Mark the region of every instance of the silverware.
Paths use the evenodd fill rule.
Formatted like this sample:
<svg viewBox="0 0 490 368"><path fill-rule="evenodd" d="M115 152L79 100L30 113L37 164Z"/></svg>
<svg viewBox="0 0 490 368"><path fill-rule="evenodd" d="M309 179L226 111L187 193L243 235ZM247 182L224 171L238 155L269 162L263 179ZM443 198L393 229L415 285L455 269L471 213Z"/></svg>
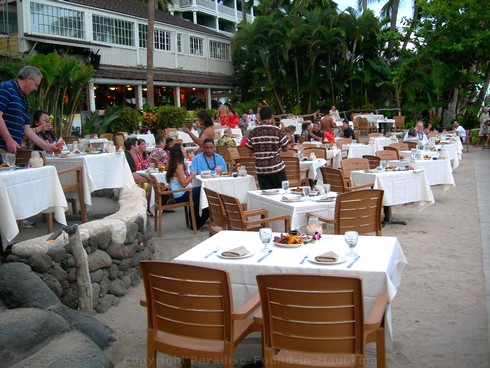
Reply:
<svg viewBox="0 0 490 368"><path fill-rule="evenodd" d="M218 246L214 249L216 250L214 250L204 257L204 258L208 258L209 257L213 254L218 252L219 250L219 246Z"/></svg>
<svg viewBox="0 0 490 368"><path fill-rule="evenodd" d="M308 257L308 254L305 254L305 255L301 261L300 264L303 264Z"/></svg>
<svg viewBox="0 0 490 368"><path fill-rule="evenodd" d="M257 262L258 263L262 262L262 261L272 253L273 249L270 249L267 254L266 254L260 258Z"/></svg>
<svg viewBox="0 0 490 368"><path fill-rule="evenodd" d="M360 255L356 256L352 262L347 266L347 268L351 268L360 258Z"/></svg>

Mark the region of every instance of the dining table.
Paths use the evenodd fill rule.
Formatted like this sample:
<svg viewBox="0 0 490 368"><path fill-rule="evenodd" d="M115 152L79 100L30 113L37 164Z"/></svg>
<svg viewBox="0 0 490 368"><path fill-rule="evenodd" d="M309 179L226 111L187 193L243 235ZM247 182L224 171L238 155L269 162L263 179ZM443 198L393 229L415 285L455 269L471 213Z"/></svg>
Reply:
<svg viewBox="0 0 490 368"><path fill-rule="evenodd" d="M386 170L370 169L368 170L355 170L351 172L351 181L353 186L365 184L374 184L373 189L379 189L384 190L383 201L382 203L385 208L385 223L390 223L391 206L415 204L419 212L434 204L434 198L426 173L426 169L402 170Z"/></svg>
<svg viewBox="0 0 490 368"><path fill-rule="evenodd" d="M305 157L300 162L300 170L302 179L306 177L306 171L308 174L308 179L314 181L318 178L322 178L321 171L320 173L320 168L324 166L328 162L322 158L318 158L312 159Z"/></svg>
<svg viewBox="0 0 490 368"><path fill-rule="evenodd" d="M419 153L424 157L436 158L438 159L441 155L441 150L444 148L447 158L451 161L453 169L458 168L461 160L461 155L458 151L458 145L454 143L450 144L436 145L432 149L426 150L420 150L416 152ZM400 153L400 157L404 159L411 159L412 150L401 150Z"/></svg>
<svg viewBox="0 0 490 368"><path fill-rule="evenodd" d="M201 186L199 209L201 213L202 209L208 208L208 201L205 193L204 188L210 189L220 194L224 194L238 198L241 203L247 203L248 192L258 189L257 187L254 176L247 174L248 175L235 177L231 176L215 176L208 178L204 178L200 175L195 176L192 182L192 187Z"/></svg>
<svg viewBox="0 0 490 368"><path fill-rule="evenodd" d="M300 200L289 200L286 198L294 198L294 192L290 191L286 193L281 189L277 189L277 192L256 190L248 192L247 208L251 210L260 209L267 209L269 217L284 215L289 215L291 220L291 229L298 230L304 228L307 224L307 218L306 213L311 212L321 212L323 217L330 219L334 219L335 205L335 200L337 193L330 191L328 200L322 200L322 196L301 197ZM283 222L274 222L269 225L275 231L283 231Z"/></svg>
<svg viewBox="0 0 490 368"><path fill-rule="evenodd" d="M350 143L352 144L344 144L343 147L346 147L348 150L347 158L361 158L365 155L374 155L375 151L374 150L374 145L372 144L354 143Z"/></svg>
<svg viewBox="0 0 490 368"><path fill-rule="evenodd" d="M391 304L399 289L404 269L407 264L407 260L397 238L388 236L359 236L358 243L354 250L360 258L351 258L346 256L348 248L342 235L322 235L321 239L310 243L290 246L270 244L271 253L261 252L263 245L260 240L258 232L231 231L223 230L175 258L174 262L224 269L229 272L235 307L240 306L257 292L256 276L260 274L315 274L361 278L363 283L363 299L364 315L368 316L374 304L376 297L381 293L388 293L389 301L385 316L385 336L388 350L392 348L393 334L391 311ZM334 251L339 257L338 262L330 263L318 262L315 257L327 251ZM225 257L221 252L243 245L248 251L244 257Z"/></svg>
<svg viewBox="0 0 490 368"><path fill-rule="evenodd" d="M378 119L376 122L377 128L379 133L386 135L389 129L393 128L395 121L396 120L387 118L381 118L383 119Z"/></svg>
<svg viewBox="0 0 490 368"><path fill-rule="evenodd" d="M388 161L388 166L397 167L408 167L412 166L416 169L424 169L430 186L441 186L443 190L443 193L455 186L455 183L453 175L453 170L449 159L421 159L410 161L402 160L392 160Z"/></svg>
<svg viewBox="0 0 490 368"><path fill-rule="evenodd" d="M20 169L4 169L0 170L0 206L1 210L0 223L0 230L2 238L2 243L4 248L12 241L19 232L17 220L22 220L41 213L54 213L54 217L57 222L66 226L66 221L65 212L68 208L66 198L61 185L56 169L52 166L42 166L44 167Z"/></svg>
<svg viewBox="0 0 490 368"><path fill-rule="evenodd" d="M357 118L365 118L368 122L372 123L376 123L379 120L381 120L385 118L384 115L378 114L358 114L353 116L353 120Z"/></svg>
<svg viewBox="0 0 490 368"><path fill-rule="evenodd" d="M109 140L105 138L85 138L79 140L79 149L83 151L85 149L90 146L101 152L105 152L106 149L109 142Z"/></svg>
<svg viewBox="0 0 490 368"><path fill-rule="evenodd" d="M84 202L88 205L92 205L91 193L97 190L103 189L120 188L129 188L135 185L135 183L128 163L125 156L124 152L118 150L117 153L86 153L74 154L66 156L46 156L47 164L55 166L58 171L79 166L83 166L83 180ZM76 179L75 173L72 175L64 175L62 179L63 184L74 184Z"/></svg>
<svg viewBox="0 0 490 368"><path fill-rule="evenodd" d="M373 149L374 153L379 150L383 150L385 146L389 146L389 145L394 143L398 143L398 139L395 137L388 137L380 136L378 137L373 137L369 139L369 143L373 145Z"/></svg>

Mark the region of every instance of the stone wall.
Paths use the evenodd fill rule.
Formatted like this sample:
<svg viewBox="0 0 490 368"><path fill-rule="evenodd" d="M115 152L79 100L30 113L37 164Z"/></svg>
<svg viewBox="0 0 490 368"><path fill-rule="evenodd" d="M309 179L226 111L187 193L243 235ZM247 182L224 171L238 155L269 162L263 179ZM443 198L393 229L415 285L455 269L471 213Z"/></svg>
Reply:
<svg viewBox="0 0 490 368"><path fill-rule="evenodd" d="M88 264L92 286L94 310L99 313L104 313L113 305L118 305L120 297L124 295L130 287L138 284L140 280L139 264L142 259L153 259L154 248L152 237L153 231L147 222L146 210L147 206L144 190L138 187L120 190L118 199L119 209L116 213L99 220L92 221L78 225L79 231L83 246L88 256ZM33 271L37 273L44 282L65 305L73 309L78 309L78 289L76 280L77 274L75 260L72 254L67 234L65 232L53 242L47 242L48 235L15 244L12 249L12 254L7 257L7 262L21 262L30 266Z"/></svg>

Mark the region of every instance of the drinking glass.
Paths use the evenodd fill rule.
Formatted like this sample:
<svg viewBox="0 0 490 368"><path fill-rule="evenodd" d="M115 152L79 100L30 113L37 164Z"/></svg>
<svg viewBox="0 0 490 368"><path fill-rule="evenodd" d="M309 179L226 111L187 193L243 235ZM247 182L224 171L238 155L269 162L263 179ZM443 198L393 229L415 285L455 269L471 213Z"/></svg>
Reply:
<svg viewBox="0 0 490 368"><path fill-rule="evenodd" d="M260 250L264 252L269 252L270 250L268 246L272 239L272 229L270 228L263 228L259 229L259 235L264 247Z"/></svg>
<svg viewBox="0 0 490 368"><path fill-rule="evenodd" d="M220 166L216 166L215 169L216 176L217 175L219 176L220 175L222 171L222 167Z"/></svg>
<svg viewBox="0 0 490 368"><path fill-rule="evenodd" d="M5 163L11 168L13 168L14 165L16 160L16 156L15 155L11 153L7 153L5 156Z"/></svg>
<svg viewBox="0 0 490 368"><path fill-rule="evenodd" d="M331 185L329 184L324 184L323 186L324 190L324 194L327 195L328 195L331 189Z"/></svg>
<svg viewBox="0 0 490 368"><path fill-rule="evenodd" d="M344 238L346 242L349 247L349 251L346 256L352 257L356 257L357 255L353 250L356 246L358 242L358 232L356 231L349 231L345 232Z"/></svg>
<svg viewBox="0 0 490 368"><path fill-rule="evenodd" d="M2 153L2 157L1 155L2 159L2 162L6 163L6 155L9 153Z"/></svg>
<svg viewBox="0 0 490 368"><path fill-rule="evenodd" d="M285 194L289 188L289 181L285 180L286 181L282 181L282 188Z"/></svg>
<svg viewBox="0 0 490 368"><path fill-rule="evenodd" d="M155 164L154 163L150 163L149 165L149 169L153 172L155 169Z"/></svg>
<svg viewBox="0 0 490 368"><path fill-rule="evenodd" d="M380 167L382 171L385 171L387 166L387 161L385 160L381 160L380 163Z"/></svg>
<svg viewBox="0 0 490 368"><path fill-rule="evenodd" d="M302 187L303 193L303 195L308 198L310 194L311 190L310 186L304 186Z"/></svg>

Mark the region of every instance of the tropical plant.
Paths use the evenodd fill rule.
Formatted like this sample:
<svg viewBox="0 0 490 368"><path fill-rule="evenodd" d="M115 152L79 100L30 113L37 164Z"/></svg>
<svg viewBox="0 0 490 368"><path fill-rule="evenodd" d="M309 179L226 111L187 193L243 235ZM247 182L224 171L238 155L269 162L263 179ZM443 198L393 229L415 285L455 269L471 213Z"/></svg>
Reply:
<svg viewBox="0 0 490 368"><path fill-rule="evenodd" d="M118 132L129 132L138 131L140 128L139 124L141 117L141 113L139 110L129 107L124 107L121 112L120 116L109 125L109 131L113 133Z"/></svg>
<svg viewBox="0 0 490 368"><path fill-rule="evenodd" d="M178 128L182 127L186 123L186 119L187 113L186 109L181 107L167 106L160 106L158 108L156 128L159 129L164 129L172 127Z"/></svg>
<svg viewBox="0 0 490 368"><path fill-rule="evenodd" d="M116 106L114 107L108 108L102 113L97 110L92 113L85 121L83 125L83 135L90 134L100 134L110 132L111 130L109 126L119 118L123 110L123 106Z"/></svg>

